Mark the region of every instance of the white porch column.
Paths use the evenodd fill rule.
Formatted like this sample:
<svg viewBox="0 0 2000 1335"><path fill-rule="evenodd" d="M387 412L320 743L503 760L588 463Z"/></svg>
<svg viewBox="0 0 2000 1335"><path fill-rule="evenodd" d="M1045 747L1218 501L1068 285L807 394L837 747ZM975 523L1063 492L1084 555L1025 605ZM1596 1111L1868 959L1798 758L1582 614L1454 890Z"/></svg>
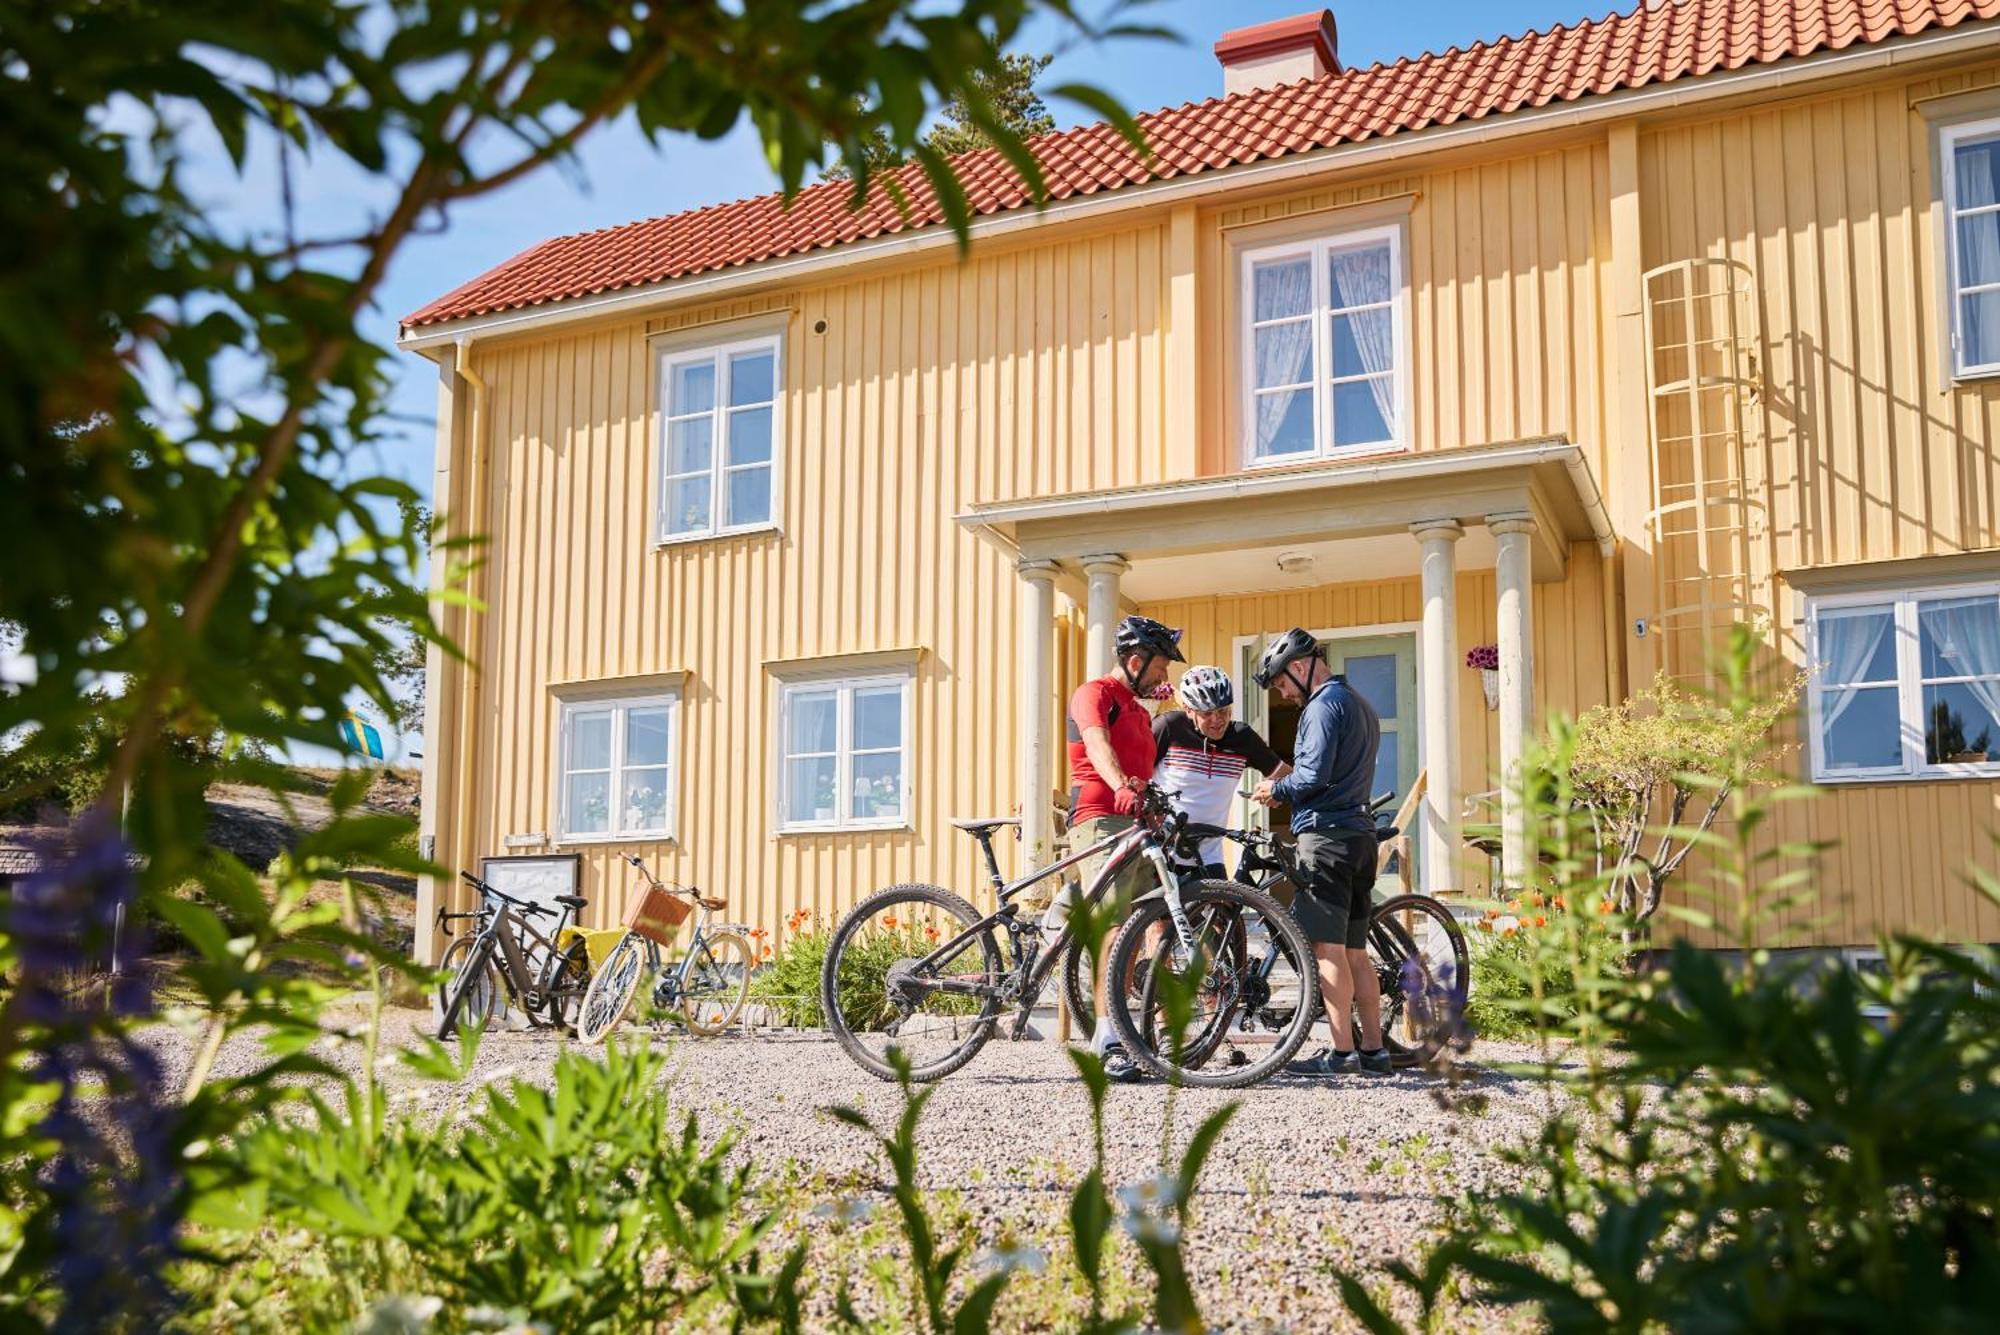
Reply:
<svg viewBox="0 0 2000 1335"><path fill-rule="evenodd" d="M1427 779L1421 814L1421 884L1425 893L1433 895L1457 889L1459 848L1458 716L1457 711L1458 655L1456 633L1455 548L1464 530L1455 520L1445 519L1414 524L1411 528L1421 547L1422 620L1420 666L1422 753Z"/></svg>
<svg viewBox="0 0 2000 1335"><path fill-rule="evenodd" d="M1115 633L1119 615L1119 588L1121 575L1130 569L1129 563L1118 553L1105 553L1084 557L1081 562L1087 578L1086 641L1086 672L1093 677L1111 672L1115 666Z"/></svg>
<svg viewBox="0 0 2000 1335"><path fill-rule="evenodd" d="M1023 870L1047 862L1052 842L1053 748L1051 700L1054 694L1054 627L1056 562L1043 560L1023 560L1017 568L1021 578L1021 660L1017 719L1019 758L1019 804L1021 820Z"/></svg>
<svg viewBox="0 0 2000 1335"><path fill-rule="evenodd" d="M1487 523L1496 540L1497 619L1499 668L1500 762L1502 789L1502 867L1504 880L1510 888L1524 884L1534 855L1527 812L1521 798L1519 769L1526 749L1533 712L1533 646L1531 542L1536 524L1527 513L1487 515Z"/></svg>

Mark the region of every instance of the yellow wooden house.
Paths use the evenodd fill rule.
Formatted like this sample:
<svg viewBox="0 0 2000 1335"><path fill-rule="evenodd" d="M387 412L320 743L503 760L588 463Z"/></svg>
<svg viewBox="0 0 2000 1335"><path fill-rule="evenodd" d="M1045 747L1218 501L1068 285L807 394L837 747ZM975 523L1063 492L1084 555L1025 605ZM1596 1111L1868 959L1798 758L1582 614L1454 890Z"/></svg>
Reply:
<svg viewBox="0 0 2000 1335"><path fill-rule="evenodd" d="M408 317L401 343L438 366L437 504L451 531L489 537L472 591L484 610L439 609L470 662L433 655L427 700L423 836L443 864L468 868L497 855L576 855L591 921L616 919L633 854L775 932L796 908L834 916L871 888L910 879L976 888L975 852L952 818L1020 812L1027 858L1045 855L1063 775L1061 708L1073 686L1107 664L1110 626L1133 608L1186 629L1188 658L1235 672L1245 713L1283 739L1290 721L1246 679L1264 636L1305 625L1384 714L1378 787L1403 793L1423 773L1417 864L1427 889L1478 894L1529 854L1514 813L1500 866L1463 852L1465 802L1494 787L1544 716L1626 697L1660 670L1698 675L1708 641L1737 619L1762 625L1774 654L1810 673L1794 760L1823 796L1790 811L1788 835L1833 840L1805 941L1846 948L1897 927L2000 942L2000 915L1964 882L1992 853L2000 762L2000 0L1688 0L1387 65L1345 66L1332 13L1225 34L1212 98L1143 117L1148 157L1098 125L1035 140L1052 196L1038 208L991 151L956 161L976 213L966 254L917 179L904 215L880 191L855 214L840 183L545 242ZM1501 662L1493 703L1465 652L1491 642ZM453 891L425 883L419 923Z"/></svg>

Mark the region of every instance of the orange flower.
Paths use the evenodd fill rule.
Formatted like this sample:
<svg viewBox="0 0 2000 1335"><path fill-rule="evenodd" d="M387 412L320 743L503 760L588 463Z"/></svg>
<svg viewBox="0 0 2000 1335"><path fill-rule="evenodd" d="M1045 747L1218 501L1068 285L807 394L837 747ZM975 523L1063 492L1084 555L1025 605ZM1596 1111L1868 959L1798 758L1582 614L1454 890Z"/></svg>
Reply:
<svg viewBox="0 0 2000 1335"><path fill-rule="evenodd" d="M760 961L769 961L773 956L773 951L771 947L767 945L761 950Z"/></svg>
<svg viewBox="0 0 2000 1335"><path fill-rule="evenodd" d="M887 914L882 920L883 928L894 931L898 925L898 920L894 914Z"/></svg>
<svg viewBox="0 0 2000 1335"><path fill-rule="evenodd" d="M1478 929L1490 933L1494 930L1491 920L1480 920L1477 925Z"/></svg>
<svg viewBox="0 0 2000 1335"><path fill-rule="evenodd" d="M936 941L940 938L940 934L934 926L926 926L924 932L927 938L932 941Z"/></svg>
<svg viewBox="0 0 2000 1335"><path fill-rule="evenodd" d="M1534 919L1534 925L1538 928L1546 927L1547 921L1545 915L1537 915Z"/></svg>
<svg viewBox="0 0 2000 1335"><path fill-rule="evenodd" d="M1516 935L1518 930L1515 926L1509 926L1502 929L1501 936L1510 937Z"/></svg>
<svg viewBox="0 0 2000 1335"><path fill-rule="evenodd" d="M1540 907L1542 903L1542 896L1537 892L1530 892L1526 897L1527 902L1530 907Z"/></svg>
<svg viewBox="0 0 2000 1335"><path fill-rule="evenodd" d="M1489 908L1484 911L1483 918L1488 921L1496 919L1500 916L1499 910L1494 908Z"/></svg>
<svg viewBox="0 0 2000 1335"><path fill-rule="evenodd" d="M1557 895L1552 898L1552 906L1561 911L1566 908L1564 899L1561 895Z"/></svg>
<svg viewBox="0 0 2000 1335"><path fill-rule="evenodd" d="M1612 899L1606 898L1599 902L1599 913L1608 915L1613 912L1615 906Z"/></svg>

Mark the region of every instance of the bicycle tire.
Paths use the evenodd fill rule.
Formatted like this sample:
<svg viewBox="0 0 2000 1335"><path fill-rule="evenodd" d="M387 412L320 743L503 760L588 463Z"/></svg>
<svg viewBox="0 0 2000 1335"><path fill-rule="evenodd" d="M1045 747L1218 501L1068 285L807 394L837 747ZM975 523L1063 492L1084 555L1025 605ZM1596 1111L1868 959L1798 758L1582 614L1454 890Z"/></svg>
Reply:
<svg viewBox="0 0 2000 1335"><path fill-rule="evenodd" d="M709 956L710 963L720 972L724 982L726 1003L711 1001L707 1004L723 1004L724 1008L716 1018L697 1018L697 1007L706 999L697 997L692 978L683 988L681 998L682 1018L692 1033L711 1037L726 1030L741 1012L747 999L751 971L755 957L747 940L735 933L723 932L706 936L701 947ZM730 966L718 957L734 953L740 972L732 983L728 980L727 970ZM706 966L697 962L693 971L698 975Z"/></svg>
<svg viewBox="0 0 2000 1335"><path fill-rule="evenodd" d="M840 922L828 947L821 978L821 1001L825 1020L843 1049L865 1070L883 1080L896 1080L895 1068L868 1048L839 1003L841 965L863 930L880 913L899 904L923 905L957 919L961 930L977 928L983 917L963 898L940 887L909 882L887 888L862 901ZM992 1036L1001 1005L998 997L987 997L967 1027L966 1039L942 1058L921 1066L912 1065L911 1078L919 1082L933 1082L963 1067ZM997 978L1001 971L1001 954L990 927L978 933L977 942L986 976ZM898 1028L911 1017L906 1013L897 1023Z"/></svg>
<svg viewBox="0 0 2000 1335"><path fill-rule="evenodd" d="M1092 1036L1095 1026L1094 996L1090 985L1085 976L1085 961L1088 957L1081 940L1072 940L1065 949L1065 957L1062 970L1062 991L1072 1023L1072 1036L1079 1035L1086 1039ZM1094 971L1094 959L1089 962Z"/></svg>
<svg viewBox="0 0 2000 1335"><path fill-rule="evenodd" d="M482 1029L503 1009L497 1000L504 993L504 985L491 961L495 947L492 936L478 937L450 985L450 995L439 1022L438 1037L443 1040L454 1036L462 1016L471 1028Z"/></svg>
<svg viewBox="0 0 2000 1335"><path fill-rule="evenodd" d="M1221 1013L1193 1042L1184 1046L1183 1062L1190 1070L1205 1066L1227 1039L1229 1015ZM1150 1018L1155 1014L1159 975L1158 971L1149 969L1143 982L1139 986L1140 1014L1147 1018L1142 1037L1146 1047L1157 1048L1157 1034ZM1226 927L1227 947L1241 963L1248 963L1248 936L1239 910L1225 909L1234 920Z"/></svg>
<svg viewBox="0 0 2000 1335"><path fill-rule="evenodd" d="M581 1045L599 1044L622 1023L631 1006L645 971L645 946L643 938L628 930L607 955L602 966L594 972L578 1009L576 1039Z"/></svg>
<svg viewBox="0 0 2000 1335"><path fill-rule="evenodd" d="M1419 986L1429 986L1430 963L1402 923L1377 912L1370 925L1367 946L1368 957L1375 968L1381 995L1381 1019L1383 1046L1398 1069L1421 1065L1436 1053L1442 1039L1434 1032L1416 1035L1412 1041L1401 1033L1410 1010L1404 962L1416 959L1423 971ZM1362 1040L1358 1024L1353 1028L1357 1049Z"/></svg>
<svg viewBox="0 0 2000 1335"><path fill-rule="evenodd" d="M1447 907L1432 896L1412 893L1392 897L1373 909L1373 919L1397 918L1429 961L1435 978L1442 963L1451 964L1451 994L1461 1007L1470 995L1472 978L1469 945L1463 929ZM1419 922L1416 927L1400 919L1411 915Z"/></svg>
<svg viewBox="0 0 2000 1335"><path fill-rule="evenodd" d="M582 997L587 990L591 971L586 942L576 938L564 949L543 998L544 1015L549 1026L574 1030L570 1019L580 1008Z"/></svg>
<svg viewBox="0 0 2000 1335"><path fill-rule="evenodd" d="M1180 895L1192 922L1197 911L1212 905L1230 905L1259 914L1290 960L1301 981L1301 1000L1263 1059L1211 1071L1188 1065L1178 1065L1151 1047L1131 1012L1129 996L1124 988L1108 994L1113 1025L1128 1054L1158 1077L1190 1087L1233 1089L1251 1086L1282 1070L1306 1039L1319 1011L1312 947L1294 920L1268 895L1239 883L1215 880L1182 883ZM1114 977L1133 977L1150 927L1167 923L1165 941L1174 939L1164 896L1157 895L1137 903L1121 925L1108 961ZM1221 1032L1226 1035L1228 1020L1224 1015Z"/></svg>
<svg viewBox="0 0 2000 1335"><path fill-rule="evenodd" d="M478 937L467 935L456 937L450 941L434 966L441 976L431 996L431 1017L434 1025L442 1023L444 1014L449 1002L450 990L465 959Z"/></svg>

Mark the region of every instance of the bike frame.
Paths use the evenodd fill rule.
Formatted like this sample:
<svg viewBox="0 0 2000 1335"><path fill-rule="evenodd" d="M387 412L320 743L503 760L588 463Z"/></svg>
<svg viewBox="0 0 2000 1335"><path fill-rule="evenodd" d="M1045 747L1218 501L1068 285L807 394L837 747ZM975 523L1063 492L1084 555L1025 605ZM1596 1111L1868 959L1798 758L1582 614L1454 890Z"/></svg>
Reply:
<svg viewBox="0 0 2000 1335"><path fill-rule="evenodd" d="M545 935L530 922L525 914L515 912L513 902L480 882L481 896L492 896L498 907L479 933L493 938L502 962L501 974L509 996L527 1010L525 993L531 991L545 998L561 963L562 954L555 941L569 924L570 910L566 905L558 916L552 935ZM527 952L538 946L545 952L541 968L537 971L528 963ZM533 940L526 950L519 938L523 934Z"/></svg>
<svg viewBox="0 0 2000 1335"><path fill-rule="evenodd" d="M950 962L978 936L999 923L1007 928L1017 956L1007 982L996 984L939 977L930 984L936 991L1018 1002L1021 1022L1025 1022L1052 973L1074 940L1067 922L1044 953L1038 945L1042 926L1031 919L1023 922L1014 901L1023 891L1099 853L1109 851L1104 867L1080 895L1084 903L1094 906L1136 857L1144 857L1153 867L1183 945L1192 948L1192 932L1180 901L1179 881L1165 855L1160 833L1142 820L1129 830L1120 831L1008 884L1003 878L992 848L990 829L980 839L1000 907L915 962L918 969L929 969ZM1024 934L1034 937L1035 952L1023 955L1019 939Z"/></svg>

